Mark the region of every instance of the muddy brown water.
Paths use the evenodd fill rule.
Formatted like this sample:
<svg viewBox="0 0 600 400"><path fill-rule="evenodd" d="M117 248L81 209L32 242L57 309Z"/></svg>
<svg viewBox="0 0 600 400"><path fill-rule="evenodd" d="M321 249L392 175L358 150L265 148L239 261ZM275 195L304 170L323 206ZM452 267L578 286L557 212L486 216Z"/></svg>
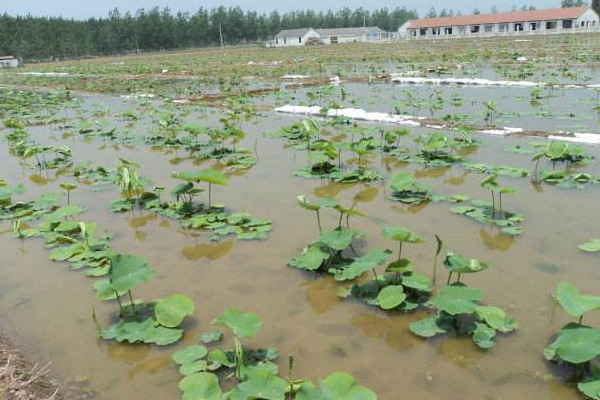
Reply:
<svg viewBox="0 0 600 400"><path fill-rule="evenodd" d="M264 324L256 338L246 342L249 347L279 347L282 369L288 354L296 355L296 375L316 380L336 371L346 371L377 392L380 399L529 399L568 400L581 398L565 373L546 362L541 352L568 318L560 311L552 318L552 293L558 282L569 281L588 293L597 293L600 280L597 255L580 252L576 245L598 235L598 186L581 190L532 185L529 178L499 178L502 183L516 187L517 194L505 197L505 208L525 214L524 233L513 239L448 210L455 204L443 202L411 207L387 200L385 184L345 185L293 177L292 172L305 164L305 153L286 148L282 139L265 138L263 134L300 120L296 117L270 113L245 123L245 146L256 149L259 164L213 191L213 200L226 203L229 208L272 219L274 228L267 241L245 242L230 237L211 243L206 233L185 234L178 222L146 212L113 215L106 207L119 195L115 189L97 192L81 184L71 195L72 201L88 208L81 218L114 235L111 244L116 251L145 257L156 271L154 278L134 289L137 298L154 299L181 292L195 300L196 312L186 320L184 342L168 347L121 344L99 340L91 315L94 308L101 325L108 326L117 304L95 301L90 278L51 261L41 239L14 240L8 223L0 223L0 307L3 327L27 355L41 363L50 362L55 377L64 385L78 388L73 396L103 399L178 399L177 383L180 377L170 358L172 352L196 341L197 334L213 329L209 322L230 306L258 313ZM363 249L396 247L380 235L382 225L404 225L429 239L424 245L405 246L405 252L422 272L430 274L436 233L444 240L446 248L490 262L492 269L465 278L466 283L483 289L485 303L506 308L521 324L515 334L498 335L496 348L480 351L469 338L446 336L424 341L408 332L408 324L425 314L385 313L358 301L337 299L338 286L329 276L319 277L286 266L287 261L318 235L315 215L296 206L296 195L315 197L337 196L344 204L356 203L356 208L367 213L369 217L351 220L352 227L366 231ZM114 168L119 156L142 164L140 174L153 180L156 185L174 187L170 172L197 168L184 151L151 151L147 145L113 146L99 139L83 140L66 141L73 150L75 163L87 160ZM488 198L489 194L478 186L484 175L466 172L461 166L432 170L416 164L407 165L375 156L371 166L387 174L403 168L410 169L439 195L463 193L475 198ZM29 190L21 198L32 198L46 191L60 191L58 183L73 178L32 171L8 153L6 143L0 142L1 177L11 183L24 182ZM474 161L531 168L530 156L504 152L505 147L535 141L529 138L505 138L482 136L483 145L467 156ZM135 106L117 98L91 97L84 106L102 102L115 113ZM46 127L31 128L39 142L62 144L61 134ZM188 116L185 121L215 122L220 115L210 112ZM337 216L322 212L323 226L333 229ZM600 174L597 162L580 170ZM600 158L599 147L589 147L589 153ZM151 129L141 123L134 129L141 133ZM600 320L592 315L586 321L597 326ZM413 129L413 138L429 130Z"/></svg>

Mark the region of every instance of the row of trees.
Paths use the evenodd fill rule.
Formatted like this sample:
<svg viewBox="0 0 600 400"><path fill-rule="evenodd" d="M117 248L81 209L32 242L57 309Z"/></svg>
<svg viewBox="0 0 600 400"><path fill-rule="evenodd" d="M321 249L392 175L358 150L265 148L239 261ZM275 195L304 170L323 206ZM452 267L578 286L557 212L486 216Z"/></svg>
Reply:
<svg viewBox="0 0 600 400"><path fill-rule="evenodd" d="M209 10L201 7L196 13L180 12L174 13L168 8L161 9L157 7L150 10L142 9L135 13L122 13L117 9L112 10L106 18L91 18L84 21L62 18L0 15L0 54L10 54L26 59L73 58L92 55L105 55L136 51L153 51L216 45L220 43L221 32L226 44L236 44L262 41L271 38L280 30L306 27L329 28L376 25L385 30L394 31L406 21L417 17L416 11L404 7L392 9L384 8L370 11L360 8L353 10L345 8L338 11L316 12L311 10L290 12L281 14L276 11L266 14L243 10L238 7L222 7Z"/></svg>

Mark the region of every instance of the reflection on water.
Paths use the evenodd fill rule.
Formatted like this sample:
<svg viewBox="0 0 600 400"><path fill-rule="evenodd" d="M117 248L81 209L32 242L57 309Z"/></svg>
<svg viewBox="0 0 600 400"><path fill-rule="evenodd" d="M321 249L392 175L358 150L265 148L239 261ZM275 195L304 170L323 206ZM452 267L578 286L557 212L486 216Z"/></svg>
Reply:
<svg viewBox="0 0 600 400"><path fill-rule="evenodd" d="M501 233L500 229L496 228L482 228L478 231L484 245L491 250L504 251L508 250L515 242L515 238L512 236L508 236Z"/></svg>
<svg viewBox="0 0 600 400"><path fill-rule="evenodd" d="M209 243L201 243L194 246L183 246L180 253L187 259L192 261L204 258L208 258L212 260L222 258L229 254L233 247L233 239L229 239L221 242Z"/></svg>
<svg viewBox="0 0 600 400"><path fill-rule="evenodd" d="M417 337L410 332L408 328L410 323L418 319L413 315L409 316L398 314L392 314L388 315L375 312L375 308L371 307L368 311L362 312L352 317L352 325L359 328L368 337L382 341L390 348L397 351L403 352L420 345L427 345L425 341Z"/></svg>
<svg viewBox="0 0 600 400"><path fill-rule="evenodd" d="M378 196L379 192L379 188L374 186L368 186L360 191L354 195L353 202L353 207L359 203L369 203L373 201Z"/></svg>
<svg viewBox="0 0 600 400"><path fill-rule="evenodd" d="M437 353L446 360L460 367L461 368L478 370L480 367L478 363L482 358L486 356L486 351L479 348L470 337L460 336L454 337L445 337L441 339L441 342L437 349Z"/></svg>
<svg viewBox="0 0 600 400"><path fill-rule="evenodd" d="M465 171L459 176L454 176L452 173L451 176L444 180L444 183L455 186L459 186L463 184L465 181L466 177L470 175L470 171Z"/></svg>
<svg viewBox="0 0 600 400"><path fill-rule="evenodd" d="M337 295L338 286L331 276L308 278L303 281L302 286L304 287L306 294L306 299L313 312L317 314L321 314L326 312L342 301Z"/></svg>
<svg viewBox="0 0 600 400"><path fill-rule="evenodd" d="M453 168L451 167L443 167L441 168L423 168L414 172L414 175L418 178L439 178L443 176Z"/></svg>

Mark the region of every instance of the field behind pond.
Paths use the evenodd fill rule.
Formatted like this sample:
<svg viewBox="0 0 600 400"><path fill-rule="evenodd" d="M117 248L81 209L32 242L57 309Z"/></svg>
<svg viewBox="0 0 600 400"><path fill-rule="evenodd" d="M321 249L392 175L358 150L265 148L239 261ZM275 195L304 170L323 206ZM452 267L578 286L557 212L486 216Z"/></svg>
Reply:
<svg viewBox="0 0 600 400"><path fill-rule="evenodd" d="M403 399L561 399L599 398L590 366L599 354L600 298L579 295L598 293L600 236L597 207L600 190L600 42L597 34L543 37L424 41L273 49L247 47L144 54L30 65L0 74L0 329L23 353L40 364L48 363L66 398L174 399L186 391L186 399L248 398L285 399ZM290 381L288 354L295 358Z"/></svg>

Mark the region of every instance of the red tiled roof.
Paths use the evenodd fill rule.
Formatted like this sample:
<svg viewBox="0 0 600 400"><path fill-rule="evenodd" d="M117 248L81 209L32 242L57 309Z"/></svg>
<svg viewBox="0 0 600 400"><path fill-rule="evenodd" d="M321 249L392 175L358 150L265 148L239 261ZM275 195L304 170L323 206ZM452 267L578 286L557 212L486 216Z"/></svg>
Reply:
<svg viewBox="0 0 600 400"><path fill-rule="evenodd" d="M501 13L446 17L418 19L411 22L409 29L419 28L442 27L461 26L465 25L480 24L508 23L547 20L576 19L582 15L588 8L584 6L582 7L558 8L552 9L523 11L505 12Z"/></svg>

